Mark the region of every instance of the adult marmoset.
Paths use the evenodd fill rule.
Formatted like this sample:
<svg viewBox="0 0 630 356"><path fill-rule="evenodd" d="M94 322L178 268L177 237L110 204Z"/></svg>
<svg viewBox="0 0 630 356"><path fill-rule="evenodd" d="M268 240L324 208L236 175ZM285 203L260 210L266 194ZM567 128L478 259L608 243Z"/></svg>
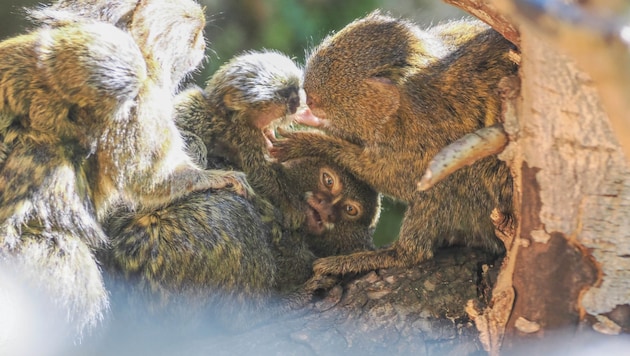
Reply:
<svg viewBox="0 0 630 356"><path fill-rule="evenodd" d="M2 138L8 150L0 171L0 256L4 268L20 275L27 285L49 297L50 304L59 307L61 315L67 315L72 330L80 335L85 328L96 325L109 303L98 266L91 250L105 242L106 238L97 219L99 207L94 196L95 185L90 174L93 170L90 160L104 134L128 115L146 77L146 69L142 54L130 36L107 23L71 24L54 28L42 27L30 33L7 40L0 45L12 51L0 53L0 75L4 80L1 85L4 97L3 118L11 118Z"/></svg>
<svg viewBox="0 0 630 356"><path fill-rule="evenodd" d="M185 154L183 142L173 121L172 108L173 95L181 79L196 67L203 55L203 13L199 5L191 1L170 2L154 1L134 2L127 12L107 12L108 16L121 16L105 19L85 17L77 11L82 6L115 7L123 2L74 2L72 9L41 8L38 27L28 34L3 41L0 58L2 134L4 158L0 173L0 252L10 268L15 268L63 310L80 335L86 327L95 325L102 317L108 303L100 272L91 250L107 240L100 225L114 204L145 207L162 204L195 191L230 187L243 194L250 190L241 173L202 170ZM159 22L155 18L155 14L169 14ZM171 37L173 28L177 29L176 41ZM122 30L109 23L120 25Z"/></svg>

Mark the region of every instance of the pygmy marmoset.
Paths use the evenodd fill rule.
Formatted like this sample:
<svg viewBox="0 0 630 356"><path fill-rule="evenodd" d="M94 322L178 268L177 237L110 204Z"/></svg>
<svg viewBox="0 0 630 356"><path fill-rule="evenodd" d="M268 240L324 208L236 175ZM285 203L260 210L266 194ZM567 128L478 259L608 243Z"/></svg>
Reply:
<svg viewBox="0 0 630 356"><path fill-rule="evenodd" d="M310 112L306 111L297 121L318 127L330 135L310 133L286 133L287 139L275 143L271 154L282 160L307 155L323 155L351 172L377 190L408 204L399 238L389 248L321 259L315 262L314 269L317 274L340 274L397 266L409 266L431 257L435 249L441 246L460 243L481 247L498 255L505 251L504 245L495 235L491 214L495 207L508 224L513 219L512 180L507 165L493 155L457 172L427 191L417 192L417 184L431 158L442 148L465 134L500 121L500 98L497 91L497 84L501 78L515 74L517 67L507 56L515 47L492 29L475 20L454 21L425 30L410 22L374 12L328 37L311 52L305 67L304 87Z"/></svg>

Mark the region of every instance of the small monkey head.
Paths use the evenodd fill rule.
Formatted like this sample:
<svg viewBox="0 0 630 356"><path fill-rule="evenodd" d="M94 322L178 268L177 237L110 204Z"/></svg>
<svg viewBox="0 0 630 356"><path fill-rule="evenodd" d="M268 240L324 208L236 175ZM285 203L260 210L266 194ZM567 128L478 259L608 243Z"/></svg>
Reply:
<svg viewBox="0 0 630 356"><path fill-rule="evenodd" d="M3 79L12 90L1 90L4 94L3 100L10 104L11 114L21 124L12 127L20 127L68 142L80 142L81 146L92 149L95 141L111 126L112 122L126 119L146 77L146 66L141 52L131 36L110 24L99 22L78 22L56 27L43 26L27 35L19 36L11 40L9 48L21 48L20 51L4 51L7 59L11 53L27 52L29 57L16 57L3 65L6 69L8 63L14 62L10 71L4 73ZM12 119L4 125L12 124ZM19 83L30 83L25 86Z"/></svg>
<svg viewBox="0 0 630 356"><path fill-rule="evenodd" d="M307 57L303 87L306 94L306 102L312 114L305 118L298 118L298 122L311 126L318 126L329 133L354 142L361 142L378 134L379 128L387 122L397 111L400 105L399 87L404 72L409 65L409 57L415 52L410 44L418 41L410 39L415 35L410 29L410 25L401 20L382 15L377 11L366 17L352 22L340 31L327 37Z"/></svg>
<svg viewBox="0 0 630 356"><path fill-rule="evenodd" d="M301 69L288 57L276 51L250 51L233 58L216 72L209 81L206 90L209 99L212 105L225 111L223 117L230 117L232 113L237 113L236 119L243 118L255 126L262 129L273 123L278 124L279 119L289 117L296 112L300 104L300 98L299 93L302 75Z"/></svg>
<svg viewBox="0 0 630 356"><path fill-rule="evenodd" d="M370 187L339 167L322 162L318 157L306 157L285 163L287 172L303 194L306 202L304 229L307 234L307 242L312 251L319 257L352 252L371 248L373 233L380 214L380 195Z"/></svg>

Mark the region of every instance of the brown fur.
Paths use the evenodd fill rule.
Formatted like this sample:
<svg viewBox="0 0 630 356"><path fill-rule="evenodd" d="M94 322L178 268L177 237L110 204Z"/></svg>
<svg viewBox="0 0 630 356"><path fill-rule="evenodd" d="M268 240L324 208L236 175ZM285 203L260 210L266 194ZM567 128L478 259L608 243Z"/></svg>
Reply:
<svg viewBox="0 0 630 356"><path fill-rule="evenodd" d="M486 158L455 173L428 191L418 192L415 187L431 159L439 150L467 133L498 122L500 114L500 101L496 86L502 77L513 75L518 67L508 59L508 52L515 48L496 32L477 21L467 20L451 22L425 31L407 21L386 16L376 12L354 22L324 40L310 55L306 63L304 85L308 104L313 114L321 119L321 128L332 136L309 133L287 133L288 140L275 143L274 154L282 160L303 155L324 155L383 193L408 203L399 239L389 248L317 260L314 267L318 274L338 274L397 266L409 266L431 257L435 249L441 246L460 243L470 246L480 246L498 255L504 252L504 244L495 236L490 214L495 207L509 220L513 218L512 195L512 180L507 166L495 157Z"/></svg>
<svg viewBox="0 0 630 356"><path fill-rule="evenodd" d="M173 96L181 80L200 63L205 47L203 38L204 16L200 6L192 1L149 1L90 1L64 2L32 12L40 26L28 34L2 42L0 54L0 129L5 157L0 172L0 253L12 268L20 271L64 310L79 332L101 320L108 303L100 272L91 250L103 244L107 239L99 224L114 205L122 204L131 208L159 206L193 192L231 187L240 194L252 193L242 173L202 170L186 155L183 142L173 120Z"/></svg>
<svg viewBox="0 0 630 356"><path fill-rule="evenodd" d="M271 191L263 189L252 199L244 199L231 192L198 192L156 207L144 207L135 210L125 209L115 212L105 225L112 243L98 253L103 263L114 279L123 281L123 294L140 295L140 305L144 305L148 295L153 312L162 313L175 309L177 315L195 315L207 309L229 326L242 327L252 323L251 314L268 309L273 315L310 300L310 289L299 288L311 275L313 260L317 257L372 248L372 235L380 206L378 193L344 171L315 157L308 157L278 165L280 184L290 190L283 193L292 198L278 209L273 209L267 201L259 198ZM262 130L282 116L294 112L299 104L297 94L300 72L287 57L275 52L249 52L230 61L213 76L205 92L195 87L178 94L176 101L177 123L186 133L189 152L200 159L216 164L219 158L238 169L243 162L241 153L246 152L261 158L260 162L251 162L251 166L271 164L264 157L266 149ZM290 228L283 226L284 207L301 220ZM253 138L234 139L244 128L250 126ZM217 142L230 148L231 153L223 156ZM282 302L275 309L274 295L280 296ZM269 185L275 181L257 181Z"/></svg>

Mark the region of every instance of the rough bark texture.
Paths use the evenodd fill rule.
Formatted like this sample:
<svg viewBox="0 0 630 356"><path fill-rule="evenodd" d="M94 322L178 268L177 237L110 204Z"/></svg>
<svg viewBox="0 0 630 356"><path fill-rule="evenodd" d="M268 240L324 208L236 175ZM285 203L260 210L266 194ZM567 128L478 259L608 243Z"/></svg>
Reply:
<svg viewBox="0 0 630 356"><path fill-rule="evenodd" d="M445 3L458 7L485 22L506 38L517 46L520 46L520 34L518 28L513 20L503 12L499 11L496 7L492 5L492 1L484 0L444 0Z"/></svg>
<svg viewBox="0 0 630 356"><path fill-rule="evenodd" d="M483 353L483 346L479 339L479 332L465 310L467 303L472 302L480 308L487 306L499 267L491 262L484 252L467 248L451 248L438 252L434 258L412 269L389 269L376 271L360 276L348 277L330 291L321 295L308 308L270 319L258 325L246 325L242 331L230 332L222 325L210 320L136 320L135 316L130 317L114 315L111 323L98 334L86 339L83 344L59 354L141 354L168 355L178 354L193 355L331 355L351 354L364 355L389 354L440 355L462 355Z"/></svg>
<svg viewBox="0 0 630 356"><path fill-rule="evenodd" d="M506 126L511 142L503 156L511 164L517 178L521 215L516 241L506 260L515 260L514 269L505 264L498 278L511 276L516 297L507 326L507 337L503 343L503 350L513 348L525 339L538 339L563 331L571 343L579 340L588 329L604 334L617 334L628 331L630 303L630 173L627 159L617 141L628 141L623 131L611 131L610 114L616 106L604 105L601 95L609 90L610 82L602 87L602 77L584 72L578 61L563 51L562 41L567 38L565 34L539 32L541 17L527 18L527 13L517 11L513 1L466 1L451 1L467 11L498 13L509 19L520 32L521 68L521 96L516 116L509 117ZM626 97L630 97L624 73L619 72L620 85L615 88ZM615 48L608 53L597 53L597 56L616 56L620 52ZM492 353L498 353L500 345L490 343L488 347ZM489 23L503 33L504 22ZM482 313L496 312L496 305ZM619 58L611 58L607 63L616 62ZM622 119L628 121L627 110ZM617 67L623 72L628 67Z"/></svg>
<svg viewBox="0 0 630 356"><path fill-rule="evenodd" d="M443 251L432 260L411 269L390 269L371 272L366 275L344 281L326 295L325 299L313 305L313 310L302 317L279 320L231 338L223 338L220 343L211 345L208 349L245 354L254 352L304 355L315 354L381 354L386 353L423 355L468 354L483 351L476 329L464 310L468 299L484 305L488 301L494 268L487 263L487 258L482 252L464 248L456 248ZM234 344L235 339L255 342Z"/></svg>
<svg viewBox="0 0 630 356"><path fill-rule="evenodd" d="M570 299L575 304L574 313L605 314L616 307L630 302L630 261L628 254L630 245L630 178L627 161L615 139L593 83L588 75L580 70L572 59L560 53L534 34L522 33L522 89L523 97L522 110L519 120L519 138L514 142L522 152L523 161L527 164L527 175L523 171L523 206L538 204L532 208L536 216L524 216L520 237L531 241L530 249L539 249L536 255L544 253L539 245L552 244L559 238L564 239L565 248L556 251L555 256L560 257L567 253L583 255L564 267L576 268L570 273L575 277L560 285L573 288L584 288ZM547 280L541 273L540 282ZM526 186L531 187L526 195Z"/></svg>

